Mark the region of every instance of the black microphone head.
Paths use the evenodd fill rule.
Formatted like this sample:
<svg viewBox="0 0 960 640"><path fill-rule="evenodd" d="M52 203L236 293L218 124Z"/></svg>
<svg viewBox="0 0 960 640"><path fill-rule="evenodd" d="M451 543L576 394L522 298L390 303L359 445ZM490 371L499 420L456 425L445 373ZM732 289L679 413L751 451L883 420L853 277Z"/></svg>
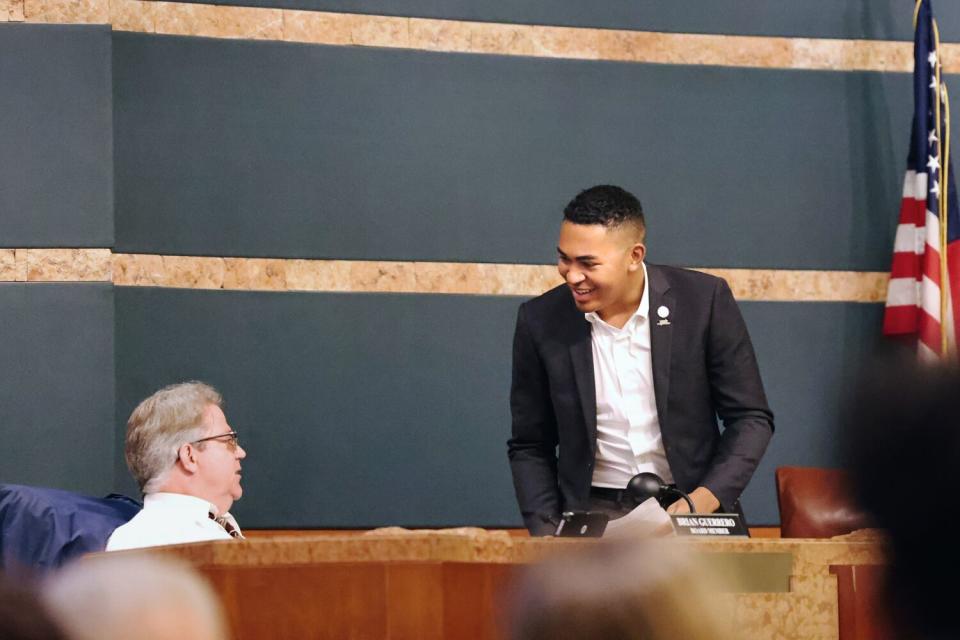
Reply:
<svg viewBox="0 0 960 640"><path fill-rule="evenodd" d="M637 505L652 497L657 497L663 487L663 482L661 478L655 474L650 472L644 472L633 476L627 484L626 491Z"/></svg>

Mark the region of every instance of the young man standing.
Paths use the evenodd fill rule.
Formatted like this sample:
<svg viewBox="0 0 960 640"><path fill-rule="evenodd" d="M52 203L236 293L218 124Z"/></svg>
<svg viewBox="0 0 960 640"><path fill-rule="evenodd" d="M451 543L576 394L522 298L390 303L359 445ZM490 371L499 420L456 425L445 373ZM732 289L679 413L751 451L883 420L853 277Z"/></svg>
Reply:
<svg viewBox="0 0 960 640"><path fill-rule="evenodd" d="M558 246L558 268L566 283L520 306L514 340L511 398L512 432L508 450L518 502L527 528L534 536L552 533L563 510L603 510L615 517L627 513L618 500L632 475L649 470L690 495L698 513L734 510L766 447L774 429L747 328L726 282L703 273L645 263L645 222L640 202L628 191L604 184L583 191L565 208ZM684 512L689 508L681 501L668 506L670 512Z"/></svg>

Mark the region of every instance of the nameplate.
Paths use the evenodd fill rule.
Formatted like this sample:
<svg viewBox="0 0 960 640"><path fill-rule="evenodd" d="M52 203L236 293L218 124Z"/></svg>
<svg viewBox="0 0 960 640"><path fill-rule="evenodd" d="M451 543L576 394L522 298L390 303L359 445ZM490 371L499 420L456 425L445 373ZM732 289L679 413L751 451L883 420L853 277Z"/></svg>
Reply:
<svg viewBox="0 0 960 640"><path fill-rule="evenodd" d="M681 536L739 537L748 537L748 532L739 514L732 514L714 513L712 514L693 514L671 515L672 524L676 535Z"/></svg>

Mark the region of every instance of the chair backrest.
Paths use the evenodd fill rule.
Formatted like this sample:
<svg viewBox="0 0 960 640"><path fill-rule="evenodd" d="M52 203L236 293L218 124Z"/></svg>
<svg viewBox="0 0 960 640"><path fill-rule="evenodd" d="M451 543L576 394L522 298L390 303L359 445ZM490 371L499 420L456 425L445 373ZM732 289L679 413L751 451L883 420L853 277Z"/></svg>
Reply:
<svg viewBox="0 0 960 640"><path fill-rule="evenodd" d="M855 503L850 493L848 476L843 470L790 466L776 468L777 495L781 522L781 536L785 538L828 538L871 526L868 517Z"/></svg>
<svg viewBox="0 0 960 640"><path fill-rule="evenodd" d="M65 562L84 553L103 550L113 530L133 517L141 508L139 502L115 493L101 499L61 490L9 484L2 484L0 488L0 569L8 572L23 569L43 571L61 566Z"/></svg>

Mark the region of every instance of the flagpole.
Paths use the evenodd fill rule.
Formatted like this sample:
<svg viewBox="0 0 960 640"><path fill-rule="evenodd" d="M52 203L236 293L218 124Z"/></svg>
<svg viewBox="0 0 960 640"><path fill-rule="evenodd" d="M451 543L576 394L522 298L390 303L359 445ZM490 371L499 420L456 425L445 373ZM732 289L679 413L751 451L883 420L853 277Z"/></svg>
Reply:
<svg viewBox="0 0 960 640"><path fill-rule="evenodd" d="M950 155L951 140L950 135L950 107L948 91L944 82L941 86L944 113L944 130L942 175L946 185L941 205L943 223L941 268L945 285L941 287L942 299L942 309L947 310L948 298L955 295L950 286L948 265L949 221ZM946 311L944 312L942 325L943 337L943 355L947 355L949 350L948 329L953 331L953 327L946 327ZM953 323L957 322L958 318L953 318Z"/></svg>
<svg viewBox="0 0 960 640"><path fill-rule="evenodd" d="M943 122L946 127L941 128L941 104L946 92L941 80L940 40L938 26L936 20L932 21L936 62L934 70L936 82L936 88L934 92L936 129L939 147L939 173L940 191L938 199L939 235L940 279L940 313L941 357L946 357L948 349L947 304L948 288L947 251L948 202L949 182L947 174L950 141L949 140L949 108L943 116Z"/></svg>

